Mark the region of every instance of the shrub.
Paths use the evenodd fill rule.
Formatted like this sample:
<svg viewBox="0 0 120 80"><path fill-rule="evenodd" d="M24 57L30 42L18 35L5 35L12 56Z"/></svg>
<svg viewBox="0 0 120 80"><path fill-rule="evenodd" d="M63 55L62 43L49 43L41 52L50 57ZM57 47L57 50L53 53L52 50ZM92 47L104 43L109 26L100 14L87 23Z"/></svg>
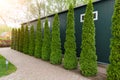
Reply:
<svg viewBox="0 0 120 80"><path fill-rule="evenodd" d="M18 48L19 44L19 33L17 28L16 31L17 29L16 38L16 50L18 50L19 46Z"/></svg>
<svg viewBox="0 0 120 80"><path fill-rule="evenodd" d="M20 51L20 27L18 30L18 45L17 50Z"/></svg>
<svg viewBox="0 0 120 80"><path fill-rule="evenodd" d="M74 24L74 10L72 4L71 6L70 4L69 9L67 16L67 22L66 35L66 39L64 47L65 47L65 51L64 58L63 62L64 68L69 69L73 69L77 68L77 64L76 49L75 37L74 33L75 35Z"/></svg>
<svg viewBox="0 0 120 80"><path fill-rule="evenodd" d="M52 64L61 64L62 58L61 50L61 46L60 33L60 29L59 31L60 28L59 17L57 13L54 18L52 29L52 35L51 48L50 61Z"/></svg>
<svg viewBox="0 0 120 80"><path fill-rule="evenodd" d="M18 52L19 46L19 29L17 29L17 45L16 49Z"/></svg>
<svg viewBox="0 0 120 80"><path fill-rule="evenodd" d="M24 26L22 26L20 32L20 40L19 45L20 47L19 48L22 53L23 51L24 39Z"/></svg>
<svg viewBox="0 0 120 80"><path fill-rule="evenodd" d="M11 49L15 48L14 47L14 28L12 28L12 32L11 35L12 33L11 38Z"/></svg>
<svg viewBox="0 0 120 80"><path fill-rule="evenodd" d="M29 55L33 56L34 55L35 45L35 37L34 26L31 26L30 30L29 41Z"/></svg>
<svg viewBox="0 0 120 80"><path fill-rule="evenodd" d="M14 27L13 36L13 48L15 51L15 29Z"/></svg>
<svg viewBox="0 0 120 80"><path fill-rule="evenodd" d="M110 45L111 50L110 51L110 55L109 59L110 61L110 65L108 66L107 73L107 80L120 80L120 0L115 0L114 15L113 13L112 22L112 35Z"/></svg>
<svg viewBox="0 0 120 80"><path fill-rule="evenodd" d="M26 54L28 54L29 44L29 37L28 26L25 27L24 35L24 39L23 52Z"/></svg>
<svg viewBox="0 0 120 80"><path fill-rule="evenodd" d="M92 14L93 10L93 5L91 1L92 0L90 0L87 6L86 12L85 14L84 21L82 29L82 42L81 49L82 49L81 51L79 65L80 63L80 69L83 75L86 76L93 76L97 74L97 58L96 54L95 39L95 27L93 19L93 12Z"/></svg>
<svg viewBox="0 0 120 80"><path fill-rule="evenodd" d="M14 46L15 44L14 49L17 50L17 29L15 27L15 37Z"/></svg>
<svg viewBox="0 0 120 80"><path fill-rule="evenodd" d="M35 47L35 52L34 56L38 58L41 58L42 48L42 38L41 25L41 21L42 20L38 19L37 28L36 34Z"/></svg>
<svg viewBox="0 0 120 80"><path fill-rule="evenodd" d="M42 56L41 56L43 60L44 60L48 61L50 58L51 49L50 46L51 41L50 30L48 26L48 20L46 18L45 23L44 32L44 36L42 48Z"/></svg>

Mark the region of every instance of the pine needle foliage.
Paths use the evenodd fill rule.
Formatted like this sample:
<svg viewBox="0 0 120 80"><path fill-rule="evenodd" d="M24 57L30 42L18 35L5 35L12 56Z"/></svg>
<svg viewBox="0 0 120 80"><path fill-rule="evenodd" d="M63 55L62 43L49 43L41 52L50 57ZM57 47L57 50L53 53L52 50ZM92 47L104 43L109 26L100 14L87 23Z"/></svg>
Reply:
<svg viewBox="0 0 120 80"><path fill-rule="evenodd" d="M19 45L20 41L20 27L18 30L18 45L17 50L20 51L20 43Z"/></svg>
<svg viewBox="0 0 120 80"><path fill-rule="evenodd" d="M15 45L14 49L17 50L17 29L15 27L15 38L14 45Z"/></svg>
<svg viewBox="0 0 120 80"><path fill-rule="evenodd" d="M39 17L37 25L36 35L35 46L35 52L34 56L38 58L41 58L42 48L42 36L41 25L41 21Z"/></svg>
<svg viewBox="0 0 120 80"><path fill-rule="evenodd" d="M18 47L19 43L18 45L19 39L18 40L19 37L18 36L19 32L18 34L18 29L16 29L16 49L18 52Z"/></svg>
<svg viewBox="0 0 120 80"><path fill-rule="evenodd" d="M77 68L77 64L76 49L75 34L74 19L74 10L72 4L69 6L69 10L67 16L67 22L66 33L66 37L65 46L64 44L65 51L63 63L65 69L73 69Z"/></svg>
<svg viewBox="0 0 120 80"><path fill-rule="evenodd" d="M81 51L79 65L80 63L80 69L81 73L85 76L93 76L97 74L97 58L96 54L95 39L95 27L93 17L93 5L91 1L92 0L90 0L87 6L84 19L82 30L82 42L81 49L82 49Z"/></svg>
<svg viewBox="0 0 120 80"><path fill-rule="evenodd" d="M21 28L18 29L20 30L19 37L19 51L21 51Z"/></svg>
<svg viewBox="0 0 120 80"><path fill-rule="evenodd" d="M110 55L109 59L110 63L107 70L107 80L120 80L120 0L115 0L114 15L113 13L112 22L112 28L111 32L112 30L112 35L110 45L111 50L110 51Z"/></svg>
<svg viewBox="0 0 120 80"><path fill-rule="evenodd" d="M14 28L12 28L12 32L11 39L11 49L15 48L14 47Z"/></svg>
<svg viewBox="0 0 120 80"><path fill-rule="evenodd" d="M20 52L23 52L24 38L24 26L21 26L20 35L20 43L19 45L20 47L19 46Z"/></svg>
<svg viewBox="0 0 120 80"><path fill-rule="evenodd" d="M51 47L50 48L51 44L51 39L50 30L48 24L48 20L46 18L45 23L44 32L44 36L42 48L42 56L41 56L43 60L48 61L50 59Z"/></svg>
<svg viewBox="0 0 120 80"><path fill-rule="evenodd" d="M30 28L29 41L29 55L34 56L35 44L35 37L34 26L31 26Z"/></svg>
<svg viewBox="0 0 120 80"><path fill-rule="evenodd" d="M26 54L28 54L29 50L28 52L29 48L29 35L28 26L26 26L24 32L24 39L23 52Z"/></svg>
<svg viewBox="0 0 120 80"><path fill-rule="evenodd" d="M52 35L51 48L50 61L52 64L61 64L62 60L61 46L60 33L60 23L58 14L56 14L54 18L52 29Z"/></svg>
<svg viewBox="0 0 120 80"><path fill-rule="evenodd" d="M13 33L13 39L14 37L13 42L13 48L15 51L15 27Z"/></svg>

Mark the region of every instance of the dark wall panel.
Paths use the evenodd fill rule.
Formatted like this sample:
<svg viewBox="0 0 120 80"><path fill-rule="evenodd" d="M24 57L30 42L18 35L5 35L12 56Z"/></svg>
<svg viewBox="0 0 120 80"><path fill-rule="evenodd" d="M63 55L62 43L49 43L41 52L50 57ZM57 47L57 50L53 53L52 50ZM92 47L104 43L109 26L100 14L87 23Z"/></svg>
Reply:
<svg viewBox="0 0 120 80"><path fill-rule="evenodd" d="M99 63L100 62L109 63L109 59L110 49L109 45L110 45L111 29L111 20L113 12L114 4L114 0L104 0L102 1L101 1L94 3L94 11L98 11L98 20L94 21L95 22L96 32L96 50L98 58ZM79 57L81 50L80 45L81 47L81 40L82 28L83 22L80 22L80 15L84 13L85 13L86 6L82 6L74 9L75 23L75 32L76 40L76 44L77 50L76 48L77 54L75 54ZM65 11L60 13L59 12L60 24L60 33L62 48L62 53L64 53L64 45L66 33L65 35L66 28L67 16L67 11ZM52 15L48 17L48 21L50 21L50 29L52 32L52 24L54 16L55 15ZM45 19L43 17L41 21L43 23Z"/></svg>

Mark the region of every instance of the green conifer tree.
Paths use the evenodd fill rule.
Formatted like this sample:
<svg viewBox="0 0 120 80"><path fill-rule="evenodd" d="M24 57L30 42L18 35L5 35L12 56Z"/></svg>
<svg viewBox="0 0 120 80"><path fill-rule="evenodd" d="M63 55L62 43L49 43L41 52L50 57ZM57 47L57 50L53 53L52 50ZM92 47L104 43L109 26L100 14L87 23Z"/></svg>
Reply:
<svg viewBox="0 0 120 80"><path fill-rule="evenodd" d="M28 54L29 44L29 37L28 26L26 26L24 32L24 39L23 52L26 54Z"/></svg>
<svg viewBox="0 0 120 80"><path fill-rule="evenodd" d="M54 18L52 29L52 35L51 48L50 61L52 64L61 64L62 60L61 46L60 33L60 26L59 17L57 13Z"/></svg>
<svg viewBox="0 0 120 80"><path fill-rule="evenodd" d="M95 27L93 17L93 5L91 0L90 0L87 6L85 15L84 20L83 26L82 29L82 42L81 49L82 49L81 51L79 65L80 63L80 69L83 75L86 76L93 76L97 74L97 58L96 54L95 39Z"/></svg>
<svg viewBox="0 0 120 80"><path fill-rule="evenodd" d="M35 44L35 37L34 26L31 26L30 30L29 39L29 55L34 56Z"/></svg>
<svg viewBox="0 0 120 80"><path fill-rule="evenodd" d="M13 38L14 36L13 43L13 48L15 51L15 27L14 29L14 33L13 31L14 35Z"/></svg>
<svg viewBox="0 0 120 80"><path fill-rule="evenodd" d="M21 51L21 36L22 32L21 34L21 28L19 28L20 32L19 37L19 51Z"/></svg>
<svg viewBox="0 0 120 80"><path fill-rule="evenodd" d="M16 50L18 50L18 39L19 41L18 36L18 29L16 29Z"/></svg>
<svg viewBox="0 0 120 80"><path fill-rule="evenodd" d="M74 21L74 10L72 4L69 6L69 10L67 16L67 20L66 35L66 39L64 47L65 49L64 59L63 62L64 68L69 69L73 69L77 68L77 64L76 49L75 36Z"/></svg>
<svg viewBox="0 0 120 80"><path fill-rule="evenodd" d="M110 45L111 50L110 51L110 58L109 56L110 63L107 70L107 80L120 80L120 0L115 0L114 15L113 13L112 22L112 28L111 32L112 30L112 35Z"/></svg>
<svg viewBox="0 0 120 80"><path fill-rule="evenodd" d="M13 46L14 51L15 49L15 27L14 29L14 37Z"/></svg>
<svg viewBox="0 0 120 80"><path fill-rule="evenodd" d="M44 60L48 61L50 59L51 47L50 48L51 44L50 45L51 41L50 30L48 24L48 20L46 18L45 23L44 32L44 36L42 48L42 56L41 56L43 60Z"/></svg>
<svg viewBox="0 0 120 80"><path fill-rule="evenodd" d="M37 27L36 34L35 47L35 52L34 56L38 58L41 58L42 48L42 36L41 25L41 21L42 20L38 19Z"/></svg>
<svg viewBox="0 0 120 80"><path fill-rule="evenodd" d="M15 45L14 49L17 50L17 29L15 27L15 41L14 45Z"/></svg>
<svg viewBox="0 0 120 80"><path fill-rule="evenodd" d="M22 26L20 32L20 42L19 47L20 45L20 51L23 52L24 39L24 26Z"/></svg>
<svg viewBox="0 0 120 80"><path fill-rule="evenodd" d="M18 45L17 50L20 51L19 48L20 43L19 45L20 42L20 27L18 30Z"/></svg>
<svg viewBox="0 0 120 80"><path fill-rule="evenodd" d="M11 39L11 49L15 48L14 47L14 28L12 28L12 32Z"/></svg>

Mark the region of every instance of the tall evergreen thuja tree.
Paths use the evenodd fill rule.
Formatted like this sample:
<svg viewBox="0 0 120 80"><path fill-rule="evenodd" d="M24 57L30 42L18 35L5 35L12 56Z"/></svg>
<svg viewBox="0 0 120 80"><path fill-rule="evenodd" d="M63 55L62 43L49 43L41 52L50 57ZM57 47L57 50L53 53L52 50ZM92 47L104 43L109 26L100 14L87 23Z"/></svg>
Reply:
<svg viewBox="0 0 120 80"><path fill-rule="evenodd" d="M28 26L26 26L24 32L24 43L23 47L23 51L26 55L28 53L29 45L29 37Z"/></svg>
<svg viewBox="0 0 120 80"><path fill-rule="evenodd" d="M60 33L60 28L59 17L57 13L54 18L52 29L52 35L51 48L50 61L52 64L61 64L62 58L61 50L61 46Z"/></svg>
<svg viewBox="0 0 120 80"><path fill-rule="evenodd" d="M20 32L20 42L19 47L20 45L20 51L23 52L23 47L24 43L23 45L24 41L24 26L22 26Z"/></svg>
<svg viewBox="0 0 120 80"><path fill-rule="evenodd" d="M13 49L15 49L15 29L14 27L13 34Z"/></svg>
<svg viewBox="0 0 120 80"><path fill-rule="evenodd" d="M19 37L19 51L21 51L21 28L18 29L20 30Z"/></svg>
<svg viewBox="0 0 120 80"><path fill-rule="evenodd" d="M14 47L14 28L12 28L12 32L11 39L11 49L15 48Z"/></svg>
<svg viewBox="0 0 120 80"><path fill-rule="evenodd" d="M29 55L33 56L34 55L35 45L35 37L34 26L31 26L30 30L29 39Z"/></svg>
<svg viewBox="0 0 120 80"><path fill-rule="evenodd" d="M51 44L51 40L50 31L48 24L48 20L46 18L45 23L44 32L44 36L42 48L42 56L41 56L43 60L47 60L46 61L50 59L51 47L50 48Z"/></svg>
<svg viewBox="0 0 120 80"><path fill-rule="evenodd" d="M13 46L14 44L13 48L15 51L16 43L16 28L14 28L14 39L13 43L14 41Z"/></svg>
<svg viewBox="0 0 120 80"><path fill-rule="evenodd" d="M15 44L14 49L17 50L17 29L15 27L15 41L14 46Z"/></svg>
<svg viewBox="0 0 120 80"><path fill-rule="evenodd" d="M20 41L20 27L18 30L18 44L17 49L19 52L19 47L20 43L19 45Z"/></svg>
<svg viewBox="0 0 120 80"><path fill-rule="evenodd" d="M19 51L19 45L20 33L20 29L18 27L17 32L17 51Z"/></svg>
<svg viewBox="0 0 120 80"><path fill-rule="evenodd" d="M16 29L16 50L18 50L18 29Z"/></svg>
<svg viewBox="0 0 120 80"><path fill-rule="evenodd" d="M15 27L13 33L13 39L14 37L13 42L13 48L15 51Z"/></svg>
<svg viewBox="0 0 120 80"><path fill-rule="evenodd" d="M67 20L66 35L66 39L64 47L65 49L64 59L63 62L64 68L69 69L73 69L77 68L77 64L76 49L75 36L74 21L74 10L72 4L69 6L69 10L67 16Z"/></svg>
<svg viewBox="0 0 120 80"><path fill-rule="evenodd" d="M18 39L19 41L18 37L19 39L18 35L19 33L18 32L18 28L17 31L17 35L16 33L17 37L16 48L17 52L18 50L18 41L19 43Z"/></svg>
<svg viewBox="0 0 120 80"><path fill-rule="evenodd" d="M109 56L110 63L107 70L107 80L120 80L120 0L115 0L114 15L113 13L112 22L112 36L110 46L111 50L110 51L110 58Z"/></svg>
<svg viewBox="0 0 120 80"><path fill-rule="evenodd" d="M41 58L42 48L42 36L41 25L41 21L39 17L37 25L36 35L35 46L35 52L34 56L38 58Z"/></svg>
<svg viewBox="0 0 120 80"><path fill-rule="evenodd" d="M86 76L92 76L97 74L97 58L96 54L95 39L95 27L93 17L93 5L91 0L90 0L87 6L85 15L82 29L82 42L81 49L82 49L81 51L79 65L80 63L80 69L83 75Z"/></svg>

